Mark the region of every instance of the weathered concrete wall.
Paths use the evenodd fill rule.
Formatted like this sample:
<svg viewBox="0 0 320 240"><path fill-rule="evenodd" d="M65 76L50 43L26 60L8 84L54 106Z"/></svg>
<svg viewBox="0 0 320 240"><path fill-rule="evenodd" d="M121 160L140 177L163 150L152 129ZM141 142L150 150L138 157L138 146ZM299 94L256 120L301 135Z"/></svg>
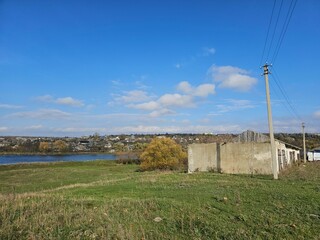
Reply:
<svg viewBox="0 0 320 240"><path fill-rule="evenodd" d="M272 174L272 170L270 148L270 143L227 143L223 144L215 143L209 144L195 144L189 145L188 152L188 172L214 170L220 172L238 174L236 173L257 174Z"/></svg>
<svg viewBox="0 0 320 240"><path fill-rule="evenodd" d="M264 135L264 134L248 130L240 134L235 138L231 141L234 142L243 142L241 143L250 142L270 142L270 140L269 136Z"/></svg>
<svg viewBox="0 0 320 240"><path fill-rule="evenodd" d="M272 165L270 147L270 143L258 143L249 142L245 143L228 143L220 145L221 164L221 168L222 172L236 174L240 173L249 174L272 174Z"/></svg>
<svg viewBox="0 0 320 240"><path fill-rule="evenodd" d="M214 170L219 172L235 174L273 174L272 168L271 149L270 142L231 142L227 143L195 144L189 145L188 152L188 172ZM275 143L276 147L277 171L284 169L289 165L295 162L299 159L299 150L289 147L284 143L276 140Z"/></svg>
<svg viewBox="0 0 320 240"><path fill-rule="evenodd" d="M188 150L188 172L201 171L207 171L211 169L218 169L218 163L217 159L218 155L217 152L217 148L218 144L216 143L212 143L208 144L193 144L189 145Z"/></svg>

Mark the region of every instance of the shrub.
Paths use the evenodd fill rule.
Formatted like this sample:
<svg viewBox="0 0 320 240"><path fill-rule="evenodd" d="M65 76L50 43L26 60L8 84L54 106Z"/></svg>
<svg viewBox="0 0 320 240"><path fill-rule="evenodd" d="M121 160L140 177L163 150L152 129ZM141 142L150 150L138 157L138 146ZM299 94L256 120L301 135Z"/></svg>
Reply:
<svg viewBox="0 0 320 240"><path fill-rule="evenodd" d="M183 151L181 146L179 145L173 140L169 138L154 138L143 152L140 157L141 161L141 165L140 166L141 170L153 170L157 169L164 170L172 170L177 169L183 165L183 161L187 158L187 154Z"/></svg>
<svg viewBox="0 0 320 240"><path fill-rule="evenodd" d="M118 154L116 158L116 163L121 164L140 164L140 160L138 155L139 154L130 152L128 153L122 154Z"/></svg>

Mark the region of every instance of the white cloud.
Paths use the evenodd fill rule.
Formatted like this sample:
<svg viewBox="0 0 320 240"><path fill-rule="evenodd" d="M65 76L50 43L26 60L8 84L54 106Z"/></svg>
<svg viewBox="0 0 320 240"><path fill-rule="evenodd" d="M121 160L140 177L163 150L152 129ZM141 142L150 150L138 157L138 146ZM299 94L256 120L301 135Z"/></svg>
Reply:
<svg viewBox="0 0 320 240"><path fill-rule="evenodd" d="M36 100L41 101L39 102L53 103L61 105L66 105L76 107L80 107L84 106L83 102L80 100L75 99L71 97L67 97L59 98L56 99L50 95L46 95L42 96L36 97Z"/></svg>
<svg viewBox="0 0 320 240"><path fill-rule="evenodd" d="M317 110L314 114L314 116L318 119L320 119L320 109L318 112Z"/></svg>
<svg viewBox="0 0 320 240"><path fill-rule="evenodd" d="M104 114L92 115L88 115L89 119L91 119L90 121L94 120L95 119L102 119L103 121L106 120L110 120L114 121L115 120L126 119L133 120L133 119L137 120L137 119L141 120L141 118L144 118L144 115L136 113L111 113L109 114Z"/></svg>
<svg viewBox="0 0 320 240"><path fill-rule="evenodd" d="M188 133L223 133L240 132L244 130L241 126L234 124L233 126L232 124L228 125L229 124L223 125L214 125L216 126L208 125L187 125L183 124L181 125L162 126L150 125L125 126L117 128L113 128L112 132L113 131L117 133L172 133L177 133L181 132Z"/></svg>
<svg viewBox="0 0 320 240"><path fill-rule="evenodd" d="M220 113L215 113L211 112L206 115L213 117L211 116L221 116L222 115L221 111Z"/></svg>
<svg viewBox="0 0 320 240"><path fill-rule="evenodd" d="M192 95L199 97L206 97L211 94L214 94L215 92L215 85L213 84L202 84L195 88L194 94Z"/></svg>
<svg viewBox="0 0 320 240"><path fill-rule="evenodd" d="M55 109L41 109L37 111L36 111L16 112L18 113L11 114L6 117L9 117L25 118L40 119L63 119L67 118L71 116L71 114Z"/></svg>
<svg viewBox="0 0 320 240"><path fill-rule="evenodd" d="M199 122L206 124L210 123L212 120L208 118L202 118L204 119L200 119Z"/></svg>
<svg viewBox="0 0 320 240"><path fill-rule="evenodd" d="M166 115L171 115L175 114L175 112L169 109L164 108L162 109L153 111L148 115L151 117L158 117Z"/></svg>
<svg viewBox="0 0 320 240"><path fill-rule="evenodd" d="M84 127L67 127L63 128L54 128L53 131L59 133L68 133L85 134L91 134L96 132L100 133L104 133L108 131L110 129L104 128L88 127L82 128Z"/></svg>
<svg viewBox="0 0 320 240"><path fill-rule="evenodd" d="M203 55L206 56L212 55L215 54L216 50L213 48L209 48L207 47L203 49Z"/></svg>
<svg viewBox="0 0 320 240"><path fill-rule="evenodd" d="M149 100L152 97L148 96L147 92L140 90L134 90L132 91L124 92L126 93L122 96L117 97L116 100L117 101L121 103L130 103L141 102Z"/></svg>
<svg viewBox="0 0 320 240"><path fill-rule="evenodd" d="M144 80L148 77L144 75L143 74L140 78L141 80L136 81L135 84L136 85L138 89L145 89L150 88L145 84L143 83L143 79Z"/></svg>
<svg viewBox="0 0 320 240"><path fill-rule="evenodd" d="M196 87L192 87L189 82L185 81L183 81L179 83L177 87L177 90L183 92L183 93L198 97L206 97L211 94L214 94L215 92L215 85L213 84L202 84Z"/></svg>
<svg viewBox="0 0 320 240"><path fill-rule="evenodd" d="M6 132L10 129L8 127L0 127L0 132Z"/></svg>
<svg viewBox="0 0 320 240"><path fill-rule="evenodd" d="M88 110L92 110L92 109L96 108L96 105L92 104L90 104L86 106L87 111Z"/></svg>
<svg viewBox="0 0 320 240"><path fill-rule="evenodd" d="M7 104L0 104L0 109L17 109L22 108L22 106Z"/></svg>
<svg viewBox="0 0 320 240"><path fill-rule="evenodd" d="M159 133L164 132L162 127L156 126L149 126L143 125L140 125L136 126L126 126L115 128L113 130L114 132L123 133Z"/></svg>
<svg viewBox="0 0 320 240"><path fill-rule="evenodd" d="M228 99L226 100L227 104L218 104L217 107L220 113L223 113L232 111L236 111L240 110L253 108L255 107L252 103L252 102L248 100L232 99Z"/></svg>
<svg viewBox="0 0 320 240"><path fill-rule="evenodd" d="M162 106L166 106L170 107L173 106L186 107L190 107L194 106L194 104L192 96L188 95L183 95L179 94L175 93L177 94L165 94L158 99L158 103Z"/></svg>
<svg viewBox="0 0 320 240"><path fill-rule="evenodd" d="M111 108L112 107L119 105L126 105L127 107L131 107L138 104L149 100L155 97L148 94L146 91L138 90L133 90L131 91L124 91L123 94L112 94L113 98L114 97L113 101L108 102L108 104ZM144 108L144 104L141 106L142 110Z"/></svg>
<svg viewBox="0 0 320 240"><path fill-rule="evenodd" d="M152 112L148 115L155 117L174 114L176 112L172 109L181 108L186 108L195 107L197 103L199 97L204 98L211 94L215 93L215 84L203 84L196 87L191 86L187 81L182 81L177 86L177 90L184 94L175 93L171 94L164 94L156 100L135 104L127 105L128 107Z"/></svg>
<svg viewBox="0 0 320 240"><path fill-rule="evenodd" d="M119 80L112 80L111 82L114 86L118 86L123 85L121 81Z"/></svg>
<svg viewBox="0 0 320 240"><path fill-rule="evenodd" d="M208 72L215 82L219 83L218 87L224 88L228 88L233 89L239 91L248 91L257 83L257 79L250 76L249 77L249 72L243 69L237 67L229 66L218 66L212 65L214 66L211 66Z"/></svg>
<svg viewBox="0 0 320 240"><path fill-rule="evenodd" d="M149 102L137 104L133 105L135 104L127 105L132 108L144 110L149 111L153 111L160 108L160 106L158 102L154 101L151 101Z"/></svg>
<svg viewBox="0 0 320 240"><path fill-rule="evenodd" d="M193 90L193 89L189 82L185 81L183 81L179 83L177 87L177 90L187 94L191 93Z"/></svg>
<svg viewBox="0 0 320 240"><path fill-rule="evenodd" d="M54 102L54 98L50 95L42 95L44 96L40 96L36 97L36 100L42 102Z"/></svg>
<svg viewBox="0 0 320 240"><path fill-rule="evenodd" d="M160 97L157 101L151 101L143 103L137 104L132 104L128 106L132 108L139 109L149 111L161 110L162 113L172 113L172 111L168 111L168 108L173 107L190 107L194 106L193 100L192 96L188 95L174 94L164 94L164 95ZM157 114L153 114L154 116Z"/></svg>
<svg viewBox="0 0 320 240"><path fill-rule="evenodd" d="M283 117L281 118L276 118L273 122L275 132L301 132L301 123L298 119ZM308 128L308 132L310 129L311 128ZM267 126L267 124L264 125Z"/></svg>
<svg viewBox="0 0 320 240"><path fill-rule="evenodd" d="M67 105L77 107L85 106L84 105L81 100L74 99L71 97L66 97L64 98L59 98L55 100L55 103L62 105Z"/></svg>
<svg viewBox="0 0 320 240"><path fill-rule="evenodd" d="M36 130L43 129L43 126L41 125L35 125L31 126L25 127L26 130Z"/></svg>

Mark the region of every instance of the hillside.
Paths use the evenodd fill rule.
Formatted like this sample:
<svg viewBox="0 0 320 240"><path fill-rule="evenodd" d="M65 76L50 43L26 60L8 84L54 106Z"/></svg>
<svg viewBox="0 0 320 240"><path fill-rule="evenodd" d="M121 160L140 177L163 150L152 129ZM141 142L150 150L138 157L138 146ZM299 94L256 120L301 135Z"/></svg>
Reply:
<svg viewBox="0 0 320 240"><path fill-rule="evenodd" d="M303 148L303 138L302 134L294 133L276 133L275 136L275 138L280 140L291 144L299 147ZM311 134L307 133L305 136L306 140L306 148L309 150L313 149L320 146L320 134Z"/></svg>

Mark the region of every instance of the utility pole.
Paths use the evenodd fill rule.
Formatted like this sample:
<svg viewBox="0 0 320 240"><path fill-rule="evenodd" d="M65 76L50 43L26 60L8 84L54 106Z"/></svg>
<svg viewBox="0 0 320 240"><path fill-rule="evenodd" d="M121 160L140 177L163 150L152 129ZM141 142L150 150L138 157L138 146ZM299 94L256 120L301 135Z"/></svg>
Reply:
<svg viewBox="0 0 320 240"><path fill-rule="evenodd" d="M278 179L278 164L276 156L276 150L275 145L273 128L272 115L271 105L270 100L270 96L269 83L268 76L269 72L268 67L269 66L267 63L262 67L264 68L264 72L263 74L265 78L266 94L267 103L268 117L269 130L271 149L271 154L273 173L273 177L274 179Z"/></svg>
<svg viewBox="0 0 320 240"><path fill-rule="evenodd" d="M303 160L305 164L306 162L306 152L305 137L305 124L303 121L302 126L303 140Z"/></svg>

